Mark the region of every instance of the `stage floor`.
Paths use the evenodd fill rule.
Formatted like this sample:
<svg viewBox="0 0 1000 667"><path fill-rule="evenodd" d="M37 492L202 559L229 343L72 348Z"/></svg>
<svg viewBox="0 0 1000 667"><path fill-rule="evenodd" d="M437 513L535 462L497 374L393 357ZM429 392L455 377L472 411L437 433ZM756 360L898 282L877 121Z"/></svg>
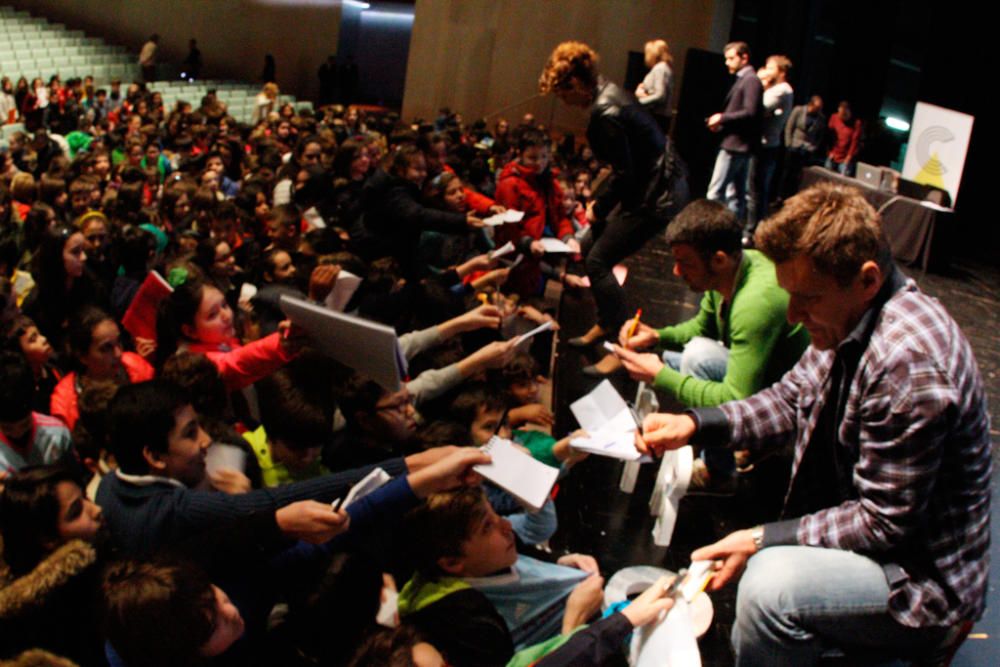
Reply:
<svg viewBox="0 0 1000 667"><path fill-rule="evenodd" d="M675 570L688 564L692 550L721 538L733 530L772 519L777 515L787 482L789 461L774 459L754 470L751 495L734 498L689 497L682 500L677 525L670 548L657 548L652 541L648 502L656 466L644 465L633 495L618 491L621 463L593 456L579 465L561 484L558 499L560 526L552 544L555 551L593 553L607 577L627 565L648 564ZM1000 434L1000 267L956 259L946 273L926 273L904 268L928 294L941 299L971 342L987 387L994 443ZM659 235L625 264L630 268L625 286L632 307L642 306L644 322L663 326L694 316L700 298L671 274L672 260L668 248ZM557 432L560 436L578 427L567 406L598 383L579 370L596 359L597 351L581 352L566 345L565 341L584 332L594 321L594 307L590 294L565 293L560 311L561 343L555 377ZM996 520L992 521L992 567L988 612L972 633L989 637L967 639L953 664L958 667L1000 664L1000 576L1000 531ZM734 614L735 586L714 594L715 620L700 644L705 667L732 665L733 659L729 638ZM635 396L636 383L620 372L610 379L627 400ZM1000 455L994 446L993 508L1000 504ZM677 409L680 405L661 396L661 410Z"/></svg>

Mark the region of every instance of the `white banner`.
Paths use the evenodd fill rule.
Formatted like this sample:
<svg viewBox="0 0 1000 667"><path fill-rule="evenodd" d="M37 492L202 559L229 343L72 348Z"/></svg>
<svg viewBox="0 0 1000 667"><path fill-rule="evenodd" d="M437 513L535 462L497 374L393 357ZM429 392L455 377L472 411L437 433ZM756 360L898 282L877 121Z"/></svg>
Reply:
<svg viewBox="0 0 1000 667"><path fill-rule="evenodd" d="M957 196L971 135L974 120L973 116L918 101L915 109L902 174L904 178L943 189L950 194L953 207L957 200Z"/></svg>

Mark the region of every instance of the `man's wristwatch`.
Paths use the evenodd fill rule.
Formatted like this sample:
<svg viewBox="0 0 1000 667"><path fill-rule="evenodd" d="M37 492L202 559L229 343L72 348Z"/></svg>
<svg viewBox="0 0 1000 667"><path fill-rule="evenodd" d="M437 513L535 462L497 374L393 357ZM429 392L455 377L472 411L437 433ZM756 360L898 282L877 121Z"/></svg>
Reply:
<svg viewBox="0 0 1000 667"><path fill-rule="evenodd" d="M750 529L750 535L755 547L755 551L761 551L764 547L764 528L762 524Z"/></svg>

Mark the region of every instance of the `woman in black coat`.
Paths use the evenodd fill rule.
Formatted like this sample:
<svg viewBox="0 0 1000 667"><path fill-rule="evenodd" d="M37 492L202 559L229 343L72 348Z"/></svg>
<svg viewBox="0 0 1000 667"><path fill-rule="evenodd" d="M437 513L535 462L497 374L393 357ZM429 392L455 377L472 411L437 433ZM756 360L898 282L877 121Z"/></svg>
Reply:
<svg viewBox="0 0 1000 667"><path fill-rule="evenodd" d="M620 328L631 315L623 290L612 273L613 266L641 248L653 235L662 230L689 199L685 167L651 115L628 93L598 74L598 55L584 43L564 42L553 51L540 78L541 93L552 93L568 105L589 109L588 142L596 157L611 168L611 172L595 190L595 200L586 212L591 225L590 243L584 243L585 265L598 310L598 322L585 336L569 341L576 346L589 346L605 335L616 341ZM605 363L584 370L590 374L603 374Z"/></svg>

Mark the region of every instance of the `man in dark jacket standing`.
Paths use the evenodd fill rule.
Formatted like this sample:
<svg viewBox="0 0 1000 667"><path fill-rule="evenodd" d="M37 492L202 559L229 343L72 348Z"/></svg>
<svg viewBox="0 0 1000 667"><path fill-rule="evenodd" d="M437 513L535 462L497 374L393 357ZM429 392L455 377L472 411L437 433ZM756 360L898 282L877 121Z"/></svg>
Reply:
<svg viewBox="0 0 1000 667"><path fill-rule="evenodd" d="M749 62L750 54L748 45L744 42L733 42L726 45L724 52L726 68L737 77L726 97L724 110L707 118L707 126L710 131L724 133L707 193L707 199L726 203L735 212L741 222L746 220L748 191L747 182L750 159L760 140L763 114L762 97L763 87Z"/></svg>

